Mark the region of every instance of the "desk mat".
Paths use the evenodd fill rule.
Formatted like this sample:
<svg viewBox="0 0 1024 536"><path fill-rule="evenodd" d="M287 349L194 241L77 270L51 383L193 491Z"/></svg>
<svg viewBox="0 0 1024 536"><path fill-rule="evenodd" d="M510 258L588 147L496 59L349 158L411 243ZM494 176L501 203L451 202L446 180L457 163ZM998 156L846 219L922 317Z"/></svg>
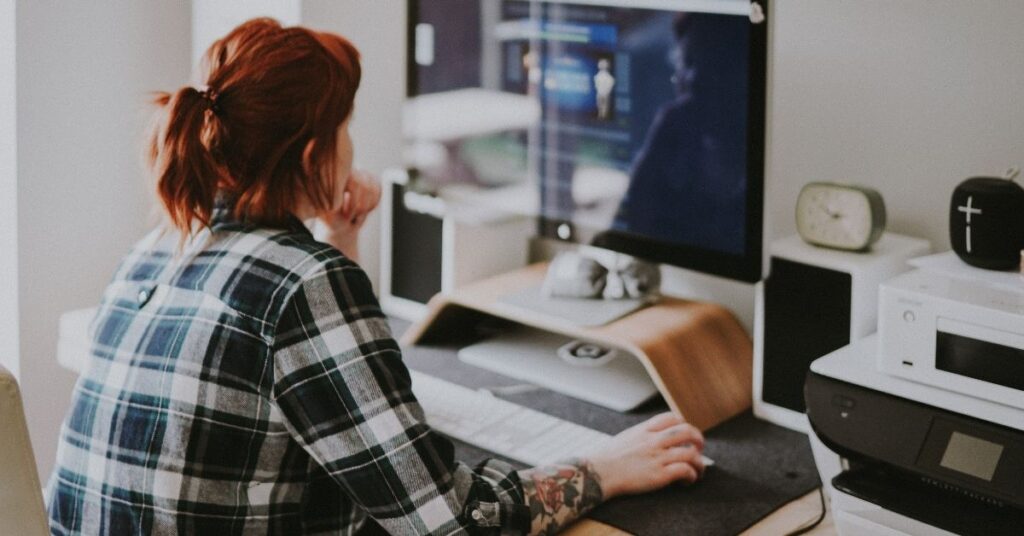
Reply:
<svg viewBox="0 0 1024 536"><path fill-rule="evenodd" d="M648 536L674 536L690 534L713 536L738 534L783 505L820 486L809 443L805 435L757 419L746 412L706 432L705 454L715 460L716 465L707 470L702 481L693 486L673 485L653 493L617 498L602 505L590 513L588 517L634 534ZM501 397L514 402L612 435L667 409L662 400L654 400L629 413L619 413L550 391L540 389ZM520 381L462 363L456 356L457 347L433 346L403 347L404 360L410 368L473 388L489 388L499 392L502 387L521 385ZM456 440L456 452L458 460L473 465L495 454ZM392 327L397 336L409 326L405 321L393 320Z"/></svg>

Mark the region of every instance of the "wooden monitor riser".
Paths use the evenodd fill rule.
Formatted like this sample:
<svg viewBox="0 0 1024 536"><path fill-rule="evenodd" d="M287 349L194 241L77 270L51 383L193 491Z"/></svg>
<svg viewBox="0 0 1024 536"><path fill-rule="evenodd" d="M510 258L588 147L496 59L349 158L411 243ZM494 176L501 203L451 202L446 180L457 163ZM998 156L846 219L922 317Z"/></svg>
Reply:
<svg viewBox="0 0 1024 536"><path fill-rule="evenodd" d="M664 297L654 304L600 327L580 327L568 321L502 303L500 297L541 284L547 265L542 263L461 287L451 294L439 294L429 301L427 316L409 328L403 338L403 344L437 344L461 339L481 319L495 317L574 338L588 340L619 349L634 356L641 361L670 407L696 427L706 430L748 409L751 404L752 366L752 344L748 335L730 311L717 304Z"/></svg>

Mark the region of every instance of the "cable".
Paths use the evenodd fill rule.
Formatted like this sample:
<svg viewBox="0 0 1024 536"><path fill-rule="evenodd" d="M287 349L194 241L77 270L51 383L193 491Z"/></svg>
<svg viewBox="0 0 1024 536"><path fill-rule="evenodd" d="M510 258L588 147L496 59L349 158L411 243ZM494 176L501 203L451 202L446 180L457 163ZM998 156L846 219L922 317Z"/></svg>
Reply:
<svg viewBox="0 0 1024 536"><path fill-rule="evenodd" d="M787 534L786 536L796 536L804 534L808 532L820 524L824 519L826 515L826 507L823 486L818 488L821 504L821 511L817 519L810 524L795 530Z"/></svg>

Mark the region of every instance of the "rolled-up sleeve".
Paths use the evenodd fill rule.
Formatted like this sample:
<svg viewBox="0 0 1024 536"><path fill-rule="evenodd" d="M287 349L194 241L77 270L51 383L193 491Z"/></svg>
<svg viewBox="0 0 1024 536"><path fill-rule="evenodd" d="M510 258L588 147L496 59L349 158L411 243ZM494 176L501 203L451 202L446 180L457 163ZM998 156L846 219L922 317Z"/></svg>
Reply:
<svg viewBox="0 0 1024 536"><path fill-rule="evenodd" d="M521 534L529 530L530 517L518 475L506 463L490 460L473 469L455 460L453 444L426 425L422 409L413 394L410 375L365 273L356 265L340 257L326 262L312 273L305 275L279 317L274 337L274 380L272 397L293 437L345 492L386 530L394 534L449 534L463 529L472 534Z"/></svg>

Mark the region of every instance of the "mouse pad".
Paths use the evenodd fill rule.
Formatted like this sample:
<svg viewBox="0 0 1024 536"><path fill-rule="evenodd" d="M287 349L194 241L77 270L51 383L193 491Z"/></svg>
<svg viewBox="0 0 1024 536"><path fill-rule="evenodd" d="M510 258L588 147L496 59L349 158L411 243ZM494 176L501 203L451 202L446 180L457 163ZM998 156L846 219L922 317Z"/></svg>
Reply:
<svg viewBox="0 0 1024 536"><path fill-rule="evenodd" d="M617 498L594 510L589 517L639 535L670 535L689 534L712 535L734 535L753 525L783 505L804 495L820 485L808 440L804 435L757 419L748 412L707 431L705 454L716 461L716 465L708 469L702 481L692 486L675 485L644 496Z"/></svg>
<svg viewBox="0 0 1024 536"><path fill-rule="evenodd" d="M646 536L699 534L712 536L737 534L753 525L783 505L804 495L820 485L807 436L757 419L748 411L706 432L705 454L716 461L698 484L692 486L674 485L650 494L617 498L602 505L590 513L588 517L634 534ZM667 409L663 401L653 400L628 413L617 412L544 389L505 395L500 394L502 387L521 385L520 381L463 363L456 358L457 347L429 346L403 347L404 360L410 368L473 388L489 388L505 399L612 435ZM495 454L455 440L457 460L473 465ZM396 335L409 325L401 321L391 321Z"/></svg>
<svg viewBox="0 0 1024 536"><path fill-rule="evenodd" d="M589 513L588 517L637 535L735 535L750 527L783 505L802 496L818 487L820 483L806 436L759 420L747 412L707 432L705 454L715 460L716 465L708 469L703 479L694 486L673 485L650 494L615 498ZM459 460L472 465L494 455L477 447L456 441L456 455Z"/></svg>

